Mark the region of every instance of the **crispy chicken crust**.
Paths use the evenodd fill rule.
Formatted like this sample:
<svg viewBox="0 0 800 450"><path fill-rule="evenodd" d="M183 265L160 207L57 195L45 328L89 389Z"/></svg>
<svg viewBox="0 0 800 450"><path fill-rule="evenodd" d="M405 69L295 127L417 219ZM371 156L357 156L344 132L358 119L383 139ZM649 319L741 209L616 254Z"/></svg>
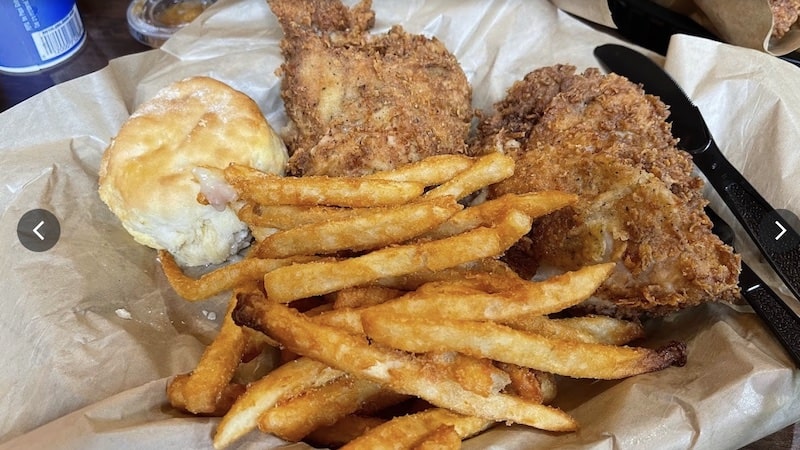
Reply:
<svg viewBox="0 0 800 450"><path fill-rule="evenodd" d="M707 202L702 195L702 180L693 176L690 156L676 148L667 119L668 109L658 98L645 94L640 87L615 74L603 75L595 68L576 75L574 66L561 65L534 70L509 90L506 98L495 105L496 113L481 122L476 147L484 151L488 148L502 148L514 156L517 164L515 175L492 188L490 196L553 189L579 194L581 198L576 205L537 220L530 234L509 254L511 262L519 269L530 273L539 268L572 270L586 264L618 260L616 269L587 306L591 309L622 316L659 315L712 300L732 301L738 297L739 256L711 233L711 223L703 209Z"/></svg>
<svg viewBox="0 0 800 450"><path fill-rule="evenodd" d="M773 16L773 29L771 38L776 39L780 39L797 23L800 18L800 0L769 0L769 6Z"/></svg>
<svg viewBox="0 0 800 450"><path fill-rule="evenodd" d="M291 175L358 176L416 161L428 156L445 153L466 153L471 118L474 114L471 105L471 88L457 60L438 39L408 34L398 25L385 34L368 34L375 20L370 0L364 0L349 10L337 0L298 1L294 0L269 0L269 5L278 18L285 35L281 46L285 61L281 68L283 78L281 92L291 124L286 140L291 155L288 168Z"/></svg>

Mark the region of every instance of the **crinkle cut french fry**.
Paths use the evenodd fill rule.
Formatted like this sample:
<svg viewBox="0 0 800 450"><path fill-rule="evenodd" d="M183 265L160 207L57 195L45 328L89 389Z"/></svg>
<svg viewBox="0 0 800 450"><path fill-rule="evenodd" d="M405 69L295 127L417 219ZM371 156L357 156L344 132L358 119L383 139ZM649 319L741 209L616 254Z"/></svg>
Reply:
<svg viewBox="0 0 800 450"><path fill-rule="evenodd" d="M265 411L258 419L258 427L262 432L271 433L290 442L298 442L318 427L331 425L347 415L358 411L362 404L369 401L373 397L383 395L385 389L371 381L358 379L346 375L332 381L325 385L317 387Z"/></svg>
<svg viewBox="0 0 800 450"><path fill-rule="evenodd" d="M168 396L174 406L196 414L209 414L220 410L219 401L233 378L236 370L244 355L248 337L241 327L235 324L230 316L235 304L235 295L231 300L219 331L213 341L207 346L196 367L188 376L173 381L168 388Z"/></svg>
<svg viewBox="0 0 800 450"><path fill-rule="evenodd" d="M307 256L279 259L263 259L249 258L217 268L197 278L188 277L176 262L170 253L161 249L158 254L164 274L175 292L183 298L190 301L204 300L224 291L228 290L249 281L259 280L267 273L279 267L301 262L305 262L318 259L314 257Z"/></svg>
<svg viewBox="0 0 800 450"><path fill-rule="evenodd" d="M460 440L465 439L484 430L492 425L494 421L467 416L440 408L431 408L417 413L396 417L370 430L342 447L342 450L362 450L412 448L423 441L442 426L452 427Z"/></svg>
<svg viewBox="0 0 800 450"><path fill-rule="evenodd" d="M423 270L440 270L478 259L499 255L530 230L532 220L523 213L512 209L502 221L492 228L482 227L451 237L434 241L383 248L360 256L334 262L314 262L278 268L264 275L264 282L268 295L272 300L287 303L297 299L327 294L345 288L366 284L380 278L403 275Z"/></svg>
<svg viewBox="0 0 800 450"><path fill-rule="evenodd" d="M379 171L366 176L366 178L382 179L387 180L417 182L428 186L439 185L449 180L457 174L471 167L474 163L476 159L464 155L452 154L443 154L428 157L422 160L404 165L394 169L383 171Z"/></svg>
<svg viewBox="0 0 800 450"><path fill-rule="evenodd" d="M523 332L497 323L444 319L432 319L392 314L388 319L377 311L365 311L362 315L362 323L365 331L372 341L410 352L440 352L453 351L479 358L486 358L575 378L617 379L663 369L675 365L684 365L686 358L685 345L673 342L659 349L592 344L550 338L534 333Z"/></svg>
<svg viewBox="0 0 800 450"><path fill-rule="evenodd" d="M412 239L438 226L463 208L451 196L425 200L387 208L374 208L366 209L350 217L314 223L276 232L259 243L253 251L256 258L284 258L297 255L331 254L342 250L359 251L384 247Z"/></svg>
<svg viewBox="0 0 800 450"><path fill-rule="evenodd" d="M284 177L262 172L245 166L233 164L225 168L224 172L226 180L237 192L240 198L250 202L266 205L304 205L308 206L321 205L347 207L366 207L396 205L407 203L423 194L425 186L420 183L363 178L314 176L298 177Z"/></svg>
<svg viewBox="0 0 800 450"><path fill-rule="evenodd" d="M514 171L515 163L513 158L498 152L493 152L478 158L473 165L459 173L447 181L425 193L424 197L452 196L459 200L485 187L503 180L511 176Z"/></svg>
<svg viewBox="0 0 800 450"><path fill-rule="evenodd" d="M571 431L576 429L576 423L572 417L558 409L526 401L509 395L497 394L482 396L469 391L453 380L437 377L422 362L411 355L370 343L362 338L332 327L316 324L309 319L285 306L256 293L240 295L233 315L237 323L260 330L298 354L314 359L360 378L374 381L400 393L419 397L437 406L470 416L481 417L487 420L519 423L550 431Z"/></svg>
<svg viewBox="0 0 800 450"><path fill-rule="evenodd" d="M250 384L247 389L236 401L222 419L217 427L213 440L214 447L218 449L224 448L257 427L259 415L282 400L299 394L311 388L318 386L345 375L343 372L331 368L325 364L308 358L299 358L281 365L262 378Z"/></svg>

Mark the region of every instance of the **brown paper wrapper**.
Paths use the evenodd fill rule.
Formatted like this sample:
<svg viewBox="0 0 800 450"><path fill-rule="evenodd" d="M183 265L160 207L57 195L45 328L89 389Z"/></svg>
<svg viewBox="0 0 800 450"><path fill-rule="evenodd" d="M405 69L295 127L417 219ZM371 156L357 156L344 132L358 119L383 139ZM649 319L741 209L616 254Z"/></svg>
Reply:
<svg viewBox="0 0 800 450"><path fill-rule="evenodd" d="M252 96L276 129L286 124L275 71L282 61L278 44L283 33L263 0L221 0L159 49L114 60L99 72L61 84L1 114L0 170L0 258L3 310L0 325L4 362L0 367L3 409L0 419L0 449L56 448L209 448L217 419L190 417L169 408L164 391L168 378L191 369L220 325L226 296L192 304L177 297L165 282L153 251L135 243L97 196L97 172L104 149L136 106L175 80L194 75L212 76ZM613 383L572 380L564 384L555 403L578 418L582 428L575 434L550 434L524 427L502 425L465 443L465 448L737 448L800 420L800 377L790 359L748 307L712 304L650 324L651 344L677 339L688 342L688 365ZM793 149L800 136L800 91L794 68L760 52L683 37L675 41L666 66L700 107L722 150L776 208L792 209L800 195L800 154ZM474 106L485 109L502 97L509 86L534 68L567 62L581 69L598 66L591 52L596 45L622 41L562 12L546 0L469 1L430 4L375 1L378 33L399 22L410 32L436 36L457 56L474 88ZM21 215L33 208L50 209L61 221L62 237L53 249L40 253L28 251L18 241L15 230ZM286 443L254 431L237 448L276 448ZM779 288L750 246L741 245L745 259Z"/></svg>
<svg viewBox="0 0 800 450"><path fill-rule="evenodd" d="M652 2L688 17L718 36L724 42L743 47L761 50L767 53L778 56L790 53L800 48L800 25L794 24L787 33L778 39L773 38L774 21L768 0L652 0ZM616 28L606 0L551 0L556 6L579 17L610 28Z"/></svg>

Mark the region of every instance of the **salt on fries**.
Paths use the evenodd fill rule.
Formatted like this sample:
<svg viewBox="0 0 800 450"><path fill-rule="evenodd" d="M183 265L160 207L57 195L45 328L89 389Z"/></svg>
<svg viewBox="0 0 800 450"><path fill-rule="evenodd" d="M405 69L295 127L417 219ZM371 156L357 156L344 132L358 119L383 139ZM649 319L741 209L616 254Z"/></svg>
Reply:
<svg viewBox="0 0 800 450"><path fill-rule="evenodd" d="M224 177L238 193L239 215L258 239L245 258L196 278L186 275L167 252L159 254L165 275L178 294L193 302L232 290L230 306L219 332L191 373L178 375L169 384L167 394L173 406L192 413L222 416L213 439L215 448L225 448L256 428L288 440L350 449L401 448L429 449L458 448L463 440L499 423L518 423L549 431L573 431L578 425L572 417L549 404L556 396L556 376L616 379L684 363L686 348L673 342L657 350L626 345L645 334L640 324L602 316L552 318L548 317L587 300L611 273L615 263L596 264L538 281L523 279L497 258L530 231L534 219L574 203L576 196L555 191L505 196L464 207L474 193L513 174L514 160L497 152L483 156L443 155L360 178L282 178L234 164L224 170ZM238 368L268 343L294 356L250 383L234 382ZM401 407L412 401L423 402L422 407ZM394 417L387 417L386 408L394 408Z"/></svg>

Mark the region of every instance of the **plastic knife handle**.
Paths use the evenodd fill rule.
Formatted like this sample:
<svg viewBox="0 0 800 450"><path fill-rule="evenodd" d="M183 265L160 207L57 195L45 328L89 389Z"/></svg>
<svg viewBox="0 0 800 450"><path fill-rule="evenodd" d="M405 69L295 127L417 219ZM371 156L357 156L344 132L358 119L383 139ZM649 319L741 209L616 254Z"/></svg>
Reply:
<svg viewBox="0 0 800 450"><path fill-rule="evenodd" d="M703 37L714 40L719 40L716 36L693 20L686 16L668 9L649 0L608 0L608 5L615 25L622 36L634 43L663 55L666 53L670 38L674 34L685 34Z"/></svg>
<svg viewBox="0 0 800 450"><path fill-rule="evenodd" d="M742 269L740 275L740 286L744 297L758 315L790 355L799 369L800 367L800 317L773 291L746 264L742 263Z"/></svg>
<svg viewBox="0 0 800 450"><path fill-rule="evenodd" d="M705 150L692 153L695 164L702 169L709 181L755 243L765 258L796 298L800 299L800 233L768 203L721 153L712 139Z"/></svg>

